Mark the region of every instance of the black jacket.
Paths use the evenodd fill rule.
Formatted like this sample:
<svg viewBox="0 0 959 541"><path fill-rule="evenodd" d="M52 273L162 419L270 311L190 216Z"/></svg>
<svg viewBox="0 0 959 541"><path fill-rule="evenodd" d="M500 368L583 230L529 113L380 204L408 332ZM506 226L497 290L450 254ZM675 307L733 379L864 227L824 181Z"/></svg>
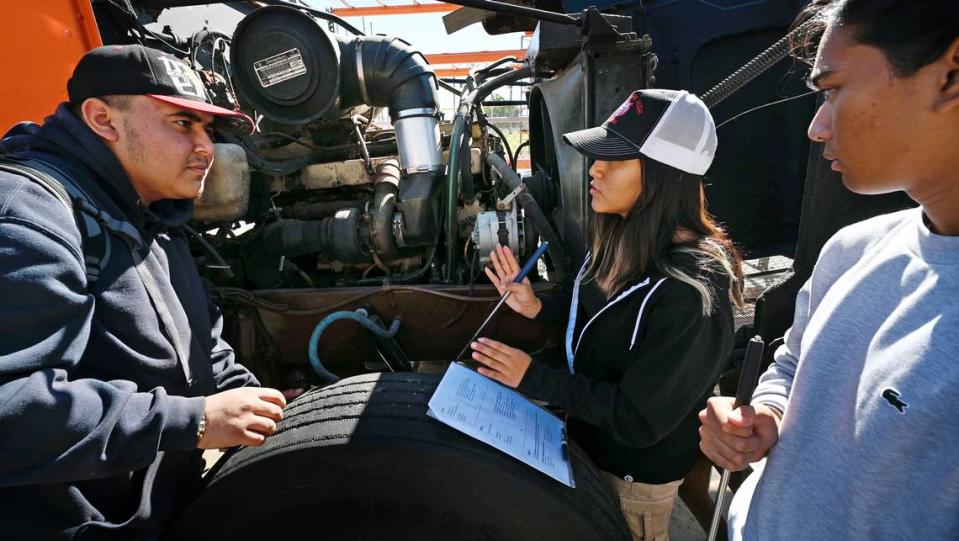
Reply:
<svg viewBox="0 0 959 541"><path fill-rule="evenodd" d="M715 296L713 315L703 316L701 298L692 286L654 273L622 289L589 322L577 296L583 269L572 286L561 289L563 293L546 300L537 320L566 323L567 359L535 358L519 387L521 391L567 410L569 436L581 446L599 467L622 478L656 485L684 478L700 454L697 415L709 397L733 345L734 331L731 303L728 296L729 280L725 275L709 274Z"/></svg>
<svg viewBox="0 0 959 541"><path fill-rule="evenodd" d="M232 349L220 337L222 317L208 298L184 238L176 231L191 215L192 201L158 201L148 212L138 207L136 193L118 161L102 141L63 105L41 125L19 124L0 143L0 153L43 160L64 169L112 219L110 251L98 280L87 283L80 235L72 211L39 185L19 175L0 172L0 500L0 539L60 539L133 540L155 535L198 481L199 453L195 448L198 424L204 412L204 396L230 388L256 384L255 378L234 360ZM157 284L152 294L135 266L134 252ZM162 305L169 311L174 329L164 324L156 308ZM175 332L180 339L181 361L170 334Z"/></svg>

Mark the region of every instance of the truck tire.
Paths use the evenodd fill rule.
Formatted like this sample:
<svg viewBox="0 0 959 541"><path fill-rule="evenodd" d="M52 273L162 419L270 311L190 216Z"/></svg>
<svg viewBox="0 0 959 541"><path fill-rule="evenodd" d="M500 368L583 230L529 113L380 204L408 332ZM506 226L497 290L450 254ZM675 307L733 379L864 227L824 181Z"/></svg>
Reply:
<svg viewBox="0 0 959 541"><path fill-rule="evenodd" d="M275 434L259 448L244 448L221 461L207 478L208 485L171 526L166 538L217 540L259 539L388 540L401 539L512 540L617 540L630 538L617 498L590 460L574 445L570 446L576 489L570 488L500 452L426 416L427 404L440 379L437 375L384 373L353 377L303 395L288 406Z"/></svg>

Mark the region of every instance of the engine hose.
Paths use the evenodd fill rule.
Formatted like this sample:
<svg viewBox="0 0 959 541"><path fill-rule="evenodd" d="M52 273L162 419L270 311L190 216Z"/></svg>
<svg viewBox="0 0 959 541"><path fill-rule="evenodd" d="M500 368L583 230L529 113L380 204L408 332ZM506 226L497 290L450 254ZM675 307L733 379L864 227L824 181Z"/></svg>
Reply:
<svg viewBox="0 0 959 541"><path fill-rule="evenodd" d="M446 280L452 280L454 276L458 259L456 217L456 210L459 197L459 177L461 173L460 154L452 151L462 146L462 138L468 134L469 118L473 110L474 104L481 102L496 89L528 77L532 75L532 67L524 66L489 80L464 95L458 107L454 121L450 146L451 151L447 171L446 214L445 232L447 245L446 256Z"/></svg>
<svg viewBox="0 0 959 541"><path fill-rule="evenodd" d="M401 275L392 275L388 277L367 278L358 280L356 284L361 286L376 285L380 285L386 288L392 287L392 284L403 284L417 281L429 271L434 260L439 240L438 235L432 244L425 261L424 265L417 270Z"/></svg>
<svg viewBox="0 0 959 541"><path fill-rule="evenodd" d="M521 143L517 148L511 158L511 162L513 166L513 170L516 171L518 162L519 156L524 148L530 146L530 140L528 139Z"/></svg>
<svg viewBox="0 0 959 541"><path fill-rule="evenodd" d="M225 39L228 43L232 38L230 36L221 32L205 29L203 29L193 34L189 41L190 45L190 65L196 69L197 69L197 54L203 42L210 37Z"/></svg>
<svg viewBox="0 0 959 541"><path fill-rule="evenodd" d="M487 80L481 84L475 89L463 97L461 107L466 104L471 108L475 104L480 103L494 91L499 88L516 82L532 75L532 68L528 66L524 66Z"/></svg>
<svg viewBox="0 0 959 541"><path fill-rule="evenodd" d="M188 225L184 224L182 227L185 231L196 239L201 245L213 258L217 266L213 267L207 264L207 268L217 268L224 271L226 277L230 279L234 278L235 275L230 266L213 246L199 233L194 229Z"/></svg>
<svg viewBox="0 0 959 541"><path fill-rule="evenodd" d="M476 193L474 181L472 173L471 156L471 137L464 137L460 151L461 189L463 201L467 204L472 204L476 198Z"/></svg>
<svg viewBox="0 0 959 541"><path fill-rule="evenodd" d="M446 222L445 227L447 248L446 253L446 280L452 280L455 270L457 251L456 247L457 241L456 210L458 199L458 178L461 173L461 154L454 150L460 148L467 129L467 123L466 116L462 114L457 114L454 120L450 145L446 192Z"/></svg>
<svg viewBox="0 0 959 541"><path fill-rule="evenodd" d="M328 326L337 321L347 319L357 322L381 338L393 338L398 331L401 323L400 319L394 319L389 329L384 329L378 324L367 318L365 310L360 309L356 311L341 311L330 314L323 318L316 326L311 336L308 347L308 352L311 365L319 377L328 383L335 383L342 379L326 369L319 358L318 349L319 339Z"/></svg>
<svg viewBox="0 0 959 541"><path fill-rule="evenodd" d="M510 145L506 137L502 131L498 127L493 124L488 122L483 122L486 126L494 131L500 138L505 149L506 155L512 160L513 153ZM510 167L515 171L516 169L516 165L514 161Z"/></svg>
<svg viewBox="0 0 959 541"><path fill-rule="evenodd" d="M471 69L469 73L472 78L480 83L491 73L491 71L507 63L518 63L522 62L518 58L511 56L507 56L493 62L493 63L478 69Z"/></svg>
<svg viewBox="0 0 959 541"><path fill-rule="evenodd" d="M819 21L814 18L799 26L761 53L702 95L702 100L708 108L712 108L739 90L744 86L784 58L789 54L790 44L795 37L806 31Z"/></svg>
<svg viewBox="0 0 959 541"><path fill-rule="evenodd" d="M341 107L363 104L376 107L388 106L391 119L394 123L401 118L400 113L416 109L418 117L434 115L437 107L437 98L433 83L436 77L424 55L399 38L379 35L354 38L350 41L340 39L341 57Z"/></svg>
<svg viewBox="0 0 959 541"><path fill-rule="evenodd" d="M560 238L537 202L525 189L517 195L516 200L524 210L527 218L531 221L541 236L549 243L548 251L553 262L557 277L557 282L561 281L569 274L569 262ZM488 154L487 163L495 169L510 190L516 189L522 182L518 174L510 168L509 164L500 156L496 154Z"/></svg>

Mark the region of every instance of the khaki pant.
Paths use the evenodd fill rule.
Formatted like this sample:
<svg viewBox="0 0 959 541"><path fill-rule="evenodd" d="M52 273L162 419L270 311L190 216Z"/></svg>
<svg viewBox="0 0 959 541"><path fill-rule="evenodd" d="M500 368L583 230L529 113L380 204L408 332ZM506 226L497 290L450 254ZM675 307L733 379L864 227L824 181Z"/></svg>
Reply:
<svg viewBox="0 0 959 541"><path fill-rule="evenodd" d="M671 514L682 480L656 485L626 481L608 472L603 472L608 481L620 498L621 507L631 532L634 541L668 541L668 529Z"/></svg>

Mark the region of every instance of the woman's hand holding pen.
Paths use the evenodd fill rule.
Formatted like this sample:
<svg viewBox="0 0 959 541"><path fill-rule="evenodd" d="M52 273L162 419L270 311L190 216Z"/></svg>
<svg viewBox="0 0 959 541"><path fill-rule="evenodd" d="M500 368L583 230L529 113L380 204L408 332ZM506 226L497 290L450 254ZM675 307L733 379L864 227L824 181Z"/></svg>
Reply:
<svg viewBox="0 0 959 541"><path fill-rule="evenodd" d="M512 282L520 271L521 267L515 257L508 248L497 244L494 250L490 253L493 269L485 268L485 273L501 295L510 290L511 294L506 302L508 306L518 313L530 319L535 318L542 308L542 302L535 296L529 279L525 277L521 283Z"/></svg>
<svg viewBox="0 0 959 541"><path fill-rule="evenodd" d="M503 296L509 290L510 296L506 302L514 311L530 319L535 318L542 308L542 302L535 296L529 279L525 278L519 283L513 281L520 272L521 267L509 248L498 244L490 254L492 269L487 267L485 271L491 282ZM485 366L478 368L478 372L483 375L510 387L516 388L522 380L532 361L531 357L525 352L488 338L480 338L470 344L473 350L472 358Z"/></svg>
<svg viewBox="0 0 959 541"><path fill-rule="evenodd" d="M483 375L510 387L514 388L518 386L527 372L532 361L531 356L521 350L506 345L500 342L486 338L480 338L471 344L473 351L472 358L485 366L478 368L478 372Z"/></svg>

